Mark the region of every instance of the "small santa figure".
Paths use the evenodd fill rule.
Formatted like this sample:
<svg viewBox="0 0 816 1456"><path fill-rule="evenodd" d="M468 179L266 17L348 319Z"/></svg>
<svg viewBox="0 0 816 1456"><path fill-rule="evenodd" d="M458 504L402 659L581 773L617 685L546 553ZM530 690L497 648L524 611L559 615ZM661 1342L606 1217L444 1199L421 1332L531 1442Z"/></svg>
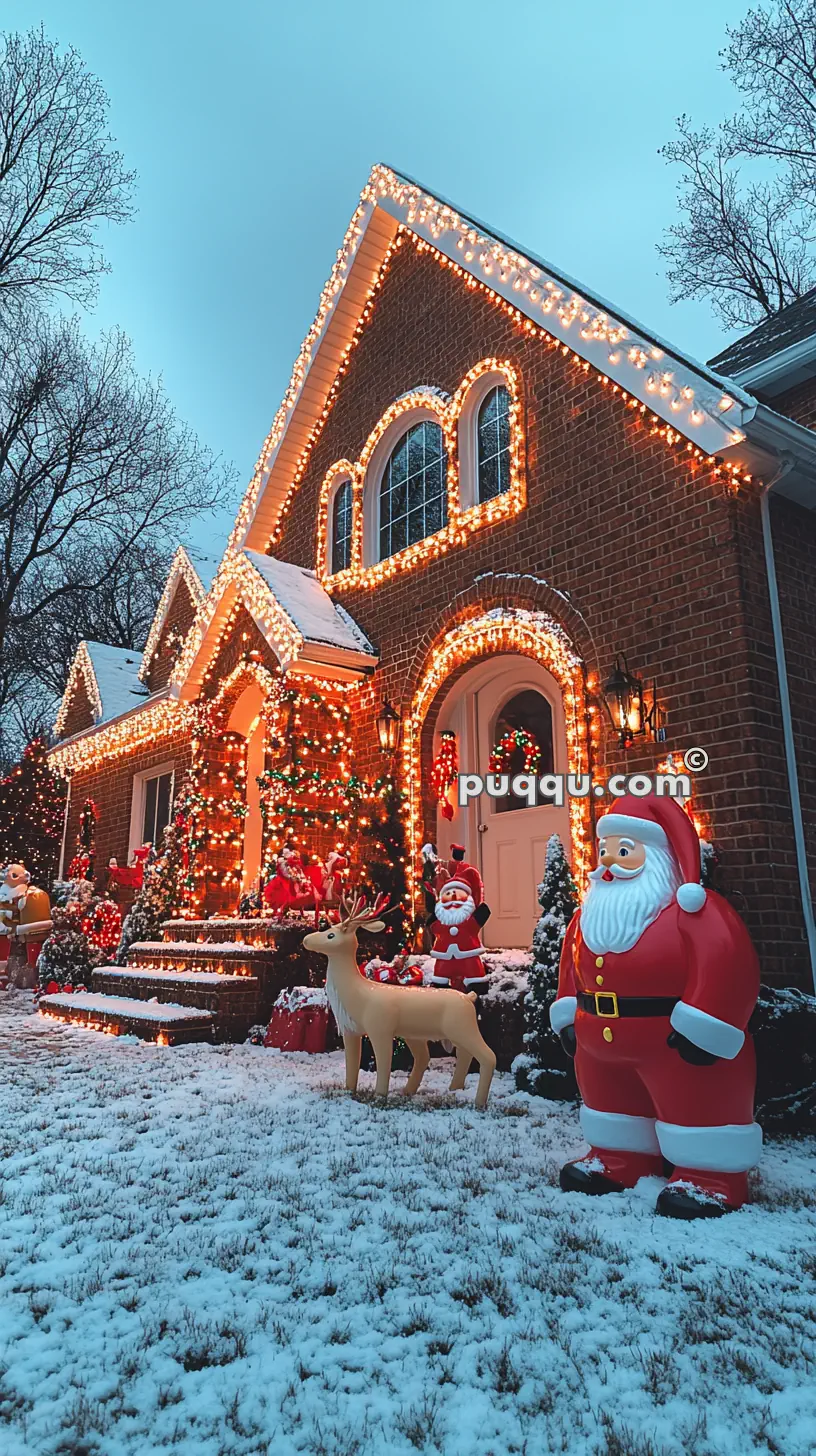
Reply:
<svg viewBox="0 0 816 1456"><path fill-rule="evenodd" d="M464 862L465 846L453 845L447 867L447 876L440 885L430 924L433 941L431 955L438 965L430 984L465 991L485 992L489 983L481 957L483 949L480 938L481 930L491 913L483 898L483 884L478 869Z"/></svg>
<svg viewBox="0 0 816 1456"><path fill-rule="evenodd" d="M675 1170L657 1200L657 1213L677 1218L713 1217L740 1207L747 1197L747 1172L759 1161L763 1134L753 1119L756 1058L747 1027L759 991L759 966L748 932L728 902L700 884L700 845L693 823L678 802L668 797L623 795L598 822L599 866L589 875L589 889L566 934L561 957L558 995L550 1011L551 1026L574 1061L582 1098L581 1127L590 1145L590 1155L561 1168L561 1188L598 1195L631 1187L644 1175L664 1173L664 1158Z"/></svg>

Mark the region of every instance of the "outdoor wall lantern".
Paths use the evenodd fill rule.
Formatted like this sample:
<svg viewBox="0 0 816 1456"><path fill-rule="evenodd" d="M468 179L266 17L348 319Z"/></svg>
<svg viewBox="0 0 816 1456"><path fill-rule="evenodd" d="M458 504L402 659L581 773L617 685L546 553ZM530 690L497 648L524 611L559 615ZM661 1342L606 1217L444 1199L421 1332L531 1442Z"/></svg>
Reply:
<svg viewBox="0 0 816 1456"><path fill-rule="evenodd" d="M376 725L380 745L383 750L393 752L399 745L402 721L400 716L386 699L382 704L376 719Z"/></svg>
<svg viewBox="0 0 816 1456"><path fill-rule="evenodd" d="M651 688L651 703L647 702L643 681L630 672L625 654L617 654L611 675L604 686L603 693L607 711L613 726L619 734L620 744L623 749L632 747L636 738L650 736L657 742L663 742L666 737L664 716L657 702L656 686L653 680Z"/></svg>

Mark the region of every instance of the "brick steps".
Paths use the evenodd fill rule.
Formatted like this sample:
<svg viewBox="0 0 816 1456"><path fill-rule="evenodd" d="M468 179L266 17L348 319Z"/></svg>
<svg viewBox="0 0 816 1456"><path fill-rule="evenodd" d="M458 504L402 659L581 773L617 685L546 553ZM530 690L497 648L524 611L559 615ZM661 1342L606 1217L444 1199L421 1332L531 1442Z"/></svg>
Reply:
<svg viewBox="0 0 816 1456"><path fill-rule="evenodd" d="M171 1004L200 1009L212 1013L215 1019L215 1039L220 1042L239 1042L245 1039L257 1016L259 984L256 978L240 974L232 975L209 971L167 972L160 969L129 966L125 967L101 967L92 973L92 990L102 995Z"/></svg>
<svg viewBox="0 0 816 1456"><path fill-rule="evenodd" d="M215 1013L197 1007L149 1002L127 997L95 993L57 994L42 996L39 1005L40 1013L110 1033L135 1035L141 1039L157 1042L170 1046L196 1042L212 1042L215 1038Z"/></svg>

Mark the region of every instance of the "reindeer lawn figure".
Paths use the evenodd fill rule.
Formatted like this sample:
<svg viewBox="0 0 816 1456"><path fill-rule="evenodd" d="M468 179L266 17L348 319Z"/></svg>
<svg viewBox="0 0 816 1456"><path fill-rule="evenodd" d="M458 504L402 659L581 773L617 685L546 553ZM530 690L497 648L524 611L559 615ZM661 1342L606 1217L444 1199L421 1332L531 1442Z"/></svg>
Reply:
<svg viewBox="0 0 816 1456"><path fill-rule="evenodd" d="M388 1096L394 1037L402 1036L414 1057L414 1065L403 1091L409 1095L416 1092L430 1061L428 1041L449 1040L456 1048L456 1063L450 1089L462 1090L473 1056L478 1060L480 1072L475 1105L485 1107L497 1059L480 1034L475 1011L475 993L463 994L454 990L397 986L369 980L359 973L356 958L358 928L374 932L384 929L384 922L378 918L388 905L388 897L380 896L369 911L364 898L356 895L351 905L342 897L343 919L326 930L310 933L302 941L306 949L320 952L328 958L327 995L345 1045L346 1089L356 1091L360 1067L362 1035L369 1036L376 1060L376 1096Z"/></svg>

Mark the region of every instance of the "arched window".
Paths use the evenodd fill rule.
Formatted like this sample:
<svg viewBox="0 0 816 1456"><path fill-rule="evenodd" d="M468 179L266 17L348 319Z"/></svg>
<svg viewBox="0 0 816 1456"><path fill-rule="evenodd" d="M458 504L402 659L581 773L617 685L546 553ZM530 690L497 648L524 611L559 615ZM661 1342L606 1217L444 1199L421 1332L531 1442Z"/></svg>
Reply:
<svg viewBox="0 0 816 1456"><path fill-rule="evenodd" d="M498 385L486 394L479 408L477 424L478 448L477 456L478 498L480 502L488 501L507 490L510 484L510 394L506 386Z"/></svg>
<svg viewBox="0 0 816 1456"><path fill-rule="evenodd" d="M439 424L432 420L421 420L404 434L390 456L381 479L379 497L379 559L386 559L408 546L440 530L447 523L447 498L446 487L447 461L442 430Z"/></svg>
<svg viewBox="0 0 816 1456"><path fill-rule="evenodd" d="M344 480L336 490L332 503L331 526L331 574L333 575L348 568L351 562L352 529L353 518L352 495L352 486L350 480Z"/></svg>

